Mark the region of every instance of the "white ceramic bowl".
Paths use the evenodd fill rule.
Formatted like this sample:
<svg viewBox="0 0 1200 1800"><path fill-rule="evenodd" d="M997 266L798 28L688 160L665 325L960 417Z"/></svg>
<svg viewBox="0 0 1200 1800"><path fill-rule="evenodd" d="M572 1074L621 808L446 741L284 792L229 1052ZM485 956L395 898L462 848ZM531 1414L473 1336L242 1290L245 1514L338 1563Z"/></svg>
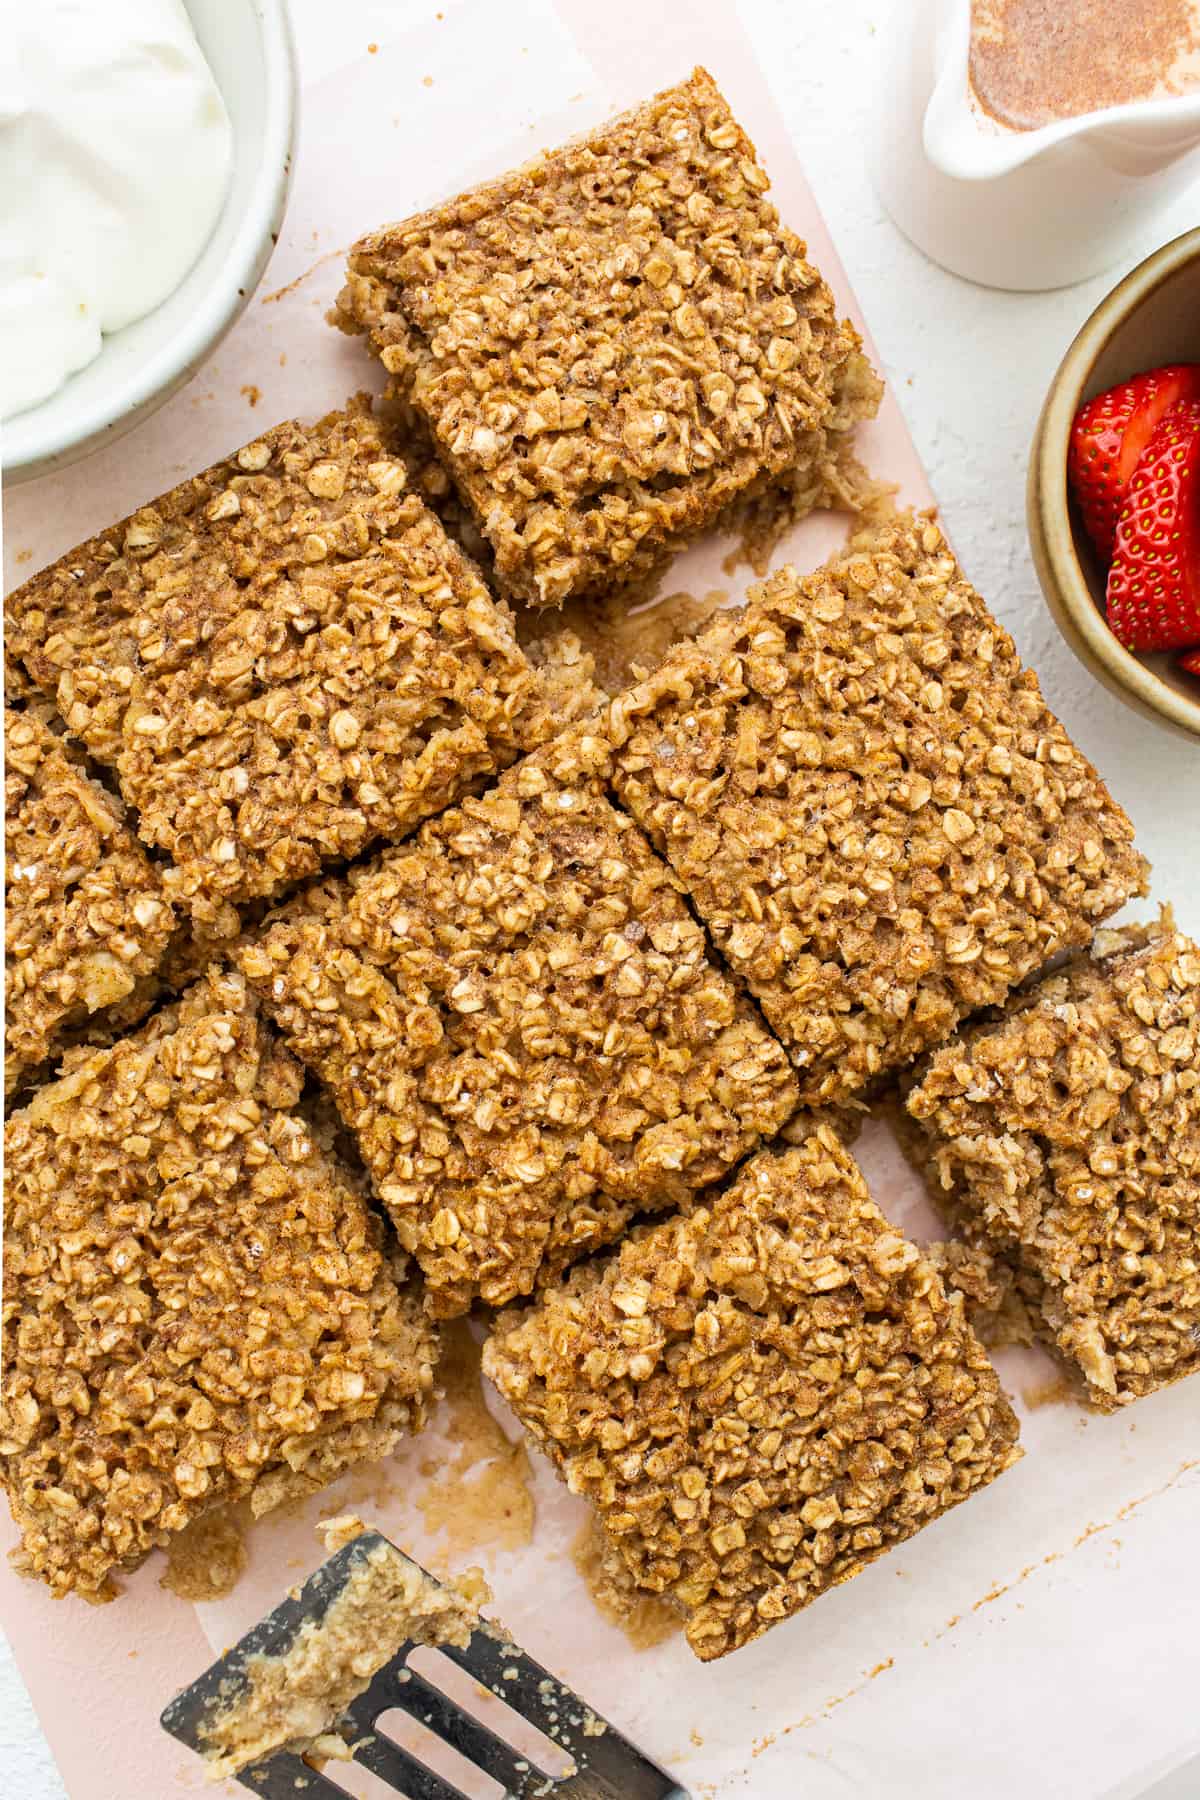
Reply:
<svg viewBox="0 0 1200 1800"><path fill-rule="evenodd" d="M285 0L185 0L192 23L226 104L234 132L234 167L224 208L211 238L180 285L151 314L104 339L100 354L50 398L5 422L0 431L0 458L5 482L17 482L66 465L125 432L159 406L191 376L235 322L254 291L276 241L288 197L296 120L295 66Z"/></svg>

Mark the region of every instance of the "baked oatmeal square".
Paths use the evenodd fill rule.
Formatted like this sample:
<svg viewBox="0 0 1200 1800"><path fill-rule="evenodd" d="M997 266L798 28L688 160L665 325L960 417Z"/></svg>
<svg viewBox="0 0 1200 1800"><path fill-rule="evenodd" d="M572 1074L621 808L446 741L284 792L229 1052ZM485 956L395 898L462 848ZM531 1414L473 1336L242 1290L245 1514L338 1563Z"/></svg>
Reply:
<svg viewBox="0 0 1200 1800"><path fill-rule="evenodd" d="M114 768L143 838L170 856L169 890L207 931L236 931L233 905L278 891L379 838L397 838L517 757L545 727L535 676L479 575L408 486L405 465L388 451L381 427L361 406L309 426L286 423L64 557L17 590L8 603L9 643L96 761Z"/></svg>
<svg viewBox="0 0 1200 1800"><path fill-rule="evenodd" d="M420 1264L435 1314L463 1311L477 1298L500 1305L618 1236L635 1213L670 1206L723 1175L759 1139L773 1135L794 1108L796 1084L783 1049L714 961L671 876L634 824L610 805L592 771L605 747L582 732L568 735L505 774L496 788L425 825L415 841L296 900L264 935L239 951L240 966L292 1047L331 1091L401 1239Z"/></svg>
<svg viewBox="0 0 1200 1800"><path fill-rule="evenodd" d="M175 920L164 893L162 875L126 823L120 803L95 782L77 760L71 760L36 700L25 710L5 709L5 906L6 1092L14 1092L43 1064L59 1056L80 1027L97 1031L117 1017L146 1010L146 986L165 956Z"/></svg>
<svg viewBox="0 0 1200 1800"><path fill-rule="evenodd" d="M698 67L688 80L538 161L423 214L365 236L352 250L337 319L350 332L362 332L390 375L393 397L424 417L437 449L494 553L495 579L503 592L536 607L643 578L754 483L824 463L829 436L874 413L881 390L821 276L765 197L769 183L754 150L710 76Z"/></svg>
<svg viewBox="0 0 1200 1800"><path fill-rule="evenodd" d="M993 1479L1017 1459L1017 1421L957 1296L948 1296L934 1270L873 1206L856 1165L830 1126L822 1124L793 1149L755 1154L724 1191L703 1195L681 1216L635 1229L611 1256L587 1263L524 1309L503 1314L484 1351L484 1369L573 1492L586 1496L637 1585L679 1607L690 1647L704 1661L736 1649L839 1583Z"/></svg>
<svg viewBox="0 0 1200 1800"><path fill-rule="evenodd" d="M1155 926L1100 933L1092 950L1021 994L1004 1016L967 1029L934 1056L907 1098L921 1160L929 1173L933 1198L970 1242L989 1250L1010 1273L1035 1327L1048 1346L1074 1365L1092 1402L1107 1411L1200 1369L1200 949L1165 917Z"/></svg>
<svg viewBox="0 0 1200 1800"><path fill-rule="evenodd" d="M922 518L886 528L803 578L787 567L752 592L744 613L719 616L696 643L677 647L651 677L612 703L608 713L615 792L673 867L730 968L744 980L790 1051L808 1104L840 1103L942 1040L966 1013L996 1002L1060 951L1086 943L1098 923L1146 886L1147 865L1133 847L1130 821L1045 704L1036 677L963 575L934 522Z"/></svg>
<svg viewBox="0 0 1200 1800"><path fill-rule="evenodd" d="M240 975L215 972L117 1046L73 1057L69 1072L9 1119L5 1132L4 1347L0 1471L22 1539L21 1566L60 1594L73 1590L94 1601L113 1597L113 1578L212 1509L245 1496L255 1513L324 1484L350 1462L386 1455L402 1431L420 1425L437 1352L433 1333L416 1299L398 1284L405 1263L360 1195L316 1146L297 1109L304 1073L264 1026Z"/></svg>

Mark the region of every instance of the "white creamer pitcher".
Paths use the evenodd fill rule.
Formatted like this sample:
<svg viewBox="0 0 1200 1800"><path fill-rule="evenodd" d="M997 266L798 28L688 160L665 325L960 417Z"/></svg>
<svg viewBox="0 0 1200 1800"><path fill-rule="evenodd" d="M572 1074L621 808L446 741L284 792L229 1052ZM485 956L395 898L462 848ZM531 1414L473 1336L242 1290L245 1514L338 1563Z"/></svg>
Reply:
<svg viewBox="0 0 1200 1800"><path fill-rule="evenodd" d="M955 273L989 286L1033 290L1070 285L1115 263L1132 243L1152 236L1156 217L1172 208L1194 183L1200 220L1200 92L1103 109L1028 130L1012 130L991 119L972 102L969 89L970 0L893 0L877 38L878 92L874 115L873 172L882 200L900 229L926 254Z"/></svg>

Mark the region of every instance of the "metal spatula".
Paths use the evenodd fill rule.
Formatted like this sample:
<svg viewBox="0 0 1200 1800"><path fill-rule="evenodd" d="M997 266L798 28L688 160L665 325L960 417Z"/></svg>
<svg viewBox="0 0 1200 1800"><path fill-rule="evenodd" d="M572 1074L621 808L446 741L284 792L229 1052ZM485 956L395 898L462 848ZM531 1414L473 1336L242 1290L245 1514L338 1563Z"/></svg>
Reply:
<svg viewBox="0 0 1200 1800"><path fill-rule="evenodd" d="M382 1715L399 1707L503 1787L508 1800L688 1800L687 1792L577 1696L512 1643L481 1622L464 1651L445 1644L438 1649L567 1755L575 1768L557 1775L536 1764L536 1753L523 1752L472 1715L406 1661L413 1646L404 1645L345 1712L354 1758L407 1800L467 1800L461 1789L376 1728ZM253 1656L284 1654L307 1619L320 1620L357 1563L386 1540L369 1531L341 1548L311 1576L295 1599L288 1598L167 1706L160 1721L167 1732L201 1754L207 1746L206 1725L247 1682L246 1663ZM346 1800L347 1790L297 1755L282 1751L244 1769L237 1780L266 1800Z"/></svg>

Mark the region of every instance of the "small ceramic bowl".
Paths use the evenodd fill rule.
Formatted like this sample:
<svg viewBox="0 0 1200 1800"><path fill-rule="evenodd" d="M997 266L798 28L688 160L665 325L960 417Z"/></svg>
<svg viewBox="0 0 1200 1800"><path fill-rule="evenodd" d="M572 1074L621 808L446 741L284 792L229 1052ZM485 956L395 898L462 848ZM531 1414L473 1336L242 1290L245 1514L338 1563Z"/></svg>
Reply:
<svg viewBox="0 0 1200 1800"><path fill-rule="evenodd" d="M1184 734L1200 739L1200 681L1180 670L1171 656L1125 650L1108 628L1104 613L1105 573L1068 498L1067 461L1070 431L1077 409L1091 396L1138 372L1171 362L1200 362L1200 230L1193 230L1163 247L1134 269L1098 306L1072 343L1054 378L1034 437L1027 491L1028 524L1034 562L1048 606L1070 647L1091 672L1136 710Z"/></svg>
<svg viewBox="0 0 1200 1800"><path fill-rule="evenodd" d="M226 104L235 135L233 172L223 211L206 246L179 286L146 317L104 338L100 354L43 402L5 422L1 439L4 481L17 482L66 465L120 435L157 408L195 372L242 313L267 263L283 217L290 182L296 118L295 65L285 0L185 0L191 22Z"/></svg>

